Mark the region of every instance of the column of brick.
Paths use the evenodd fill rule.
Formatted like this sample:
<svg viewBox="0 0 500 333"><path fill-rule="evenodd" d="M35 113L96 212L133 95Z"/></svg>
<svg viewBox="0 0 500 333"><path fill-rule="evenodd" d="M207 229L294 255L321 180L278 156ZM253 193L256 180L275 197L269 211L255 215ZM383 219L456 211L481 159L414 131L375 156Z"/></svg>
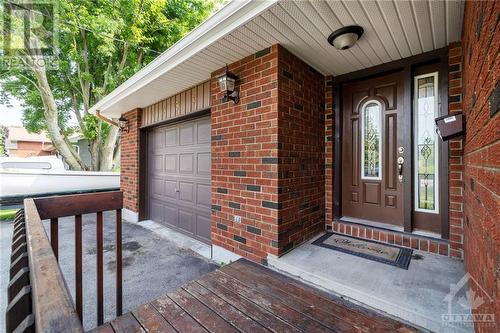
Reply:
<svg viewBox="0 0 500 333"><path fill-rule="evenodd" d="M463 258L463 156L463 142L462 138L450 140L449 145L448 174L449 187L448 191L449 199L449 226L450 230L449 247L449 255L458 258ZM448 95L448 104L449 114L453 114L462 112L462 54L461 42L449 44L449 55L448 59L449 69L448 86L449 84Z"/></svg>
<svg viewBox="0 0 500 333"><path fill-rule="evenodd" d="M121 147L120 166L120 187L124 194L124 208L137 213L139 210L139 132L141 124L141 109L135 109L124 114L123 116L128 120L129 128L128 132L125 131L121 133L120 142Z"/></svg>
<svg viewBox="0 0 500 333"><path fill-rule="evenodd" d="M469 286L485 303L473 308L473 314L494 314L494 323L475 322L475 332L498 332L500 328L500 249L500 186L500 125L499 108L500 85L499 81L500 71L499 50L500 46L498 17L500 12L500 1L469 1L465 3L464 26L462 45L463 67L463 108L466 118L466 134L463 146L464 154L464 253L466 268L474 280L469 280Z"/></svg>

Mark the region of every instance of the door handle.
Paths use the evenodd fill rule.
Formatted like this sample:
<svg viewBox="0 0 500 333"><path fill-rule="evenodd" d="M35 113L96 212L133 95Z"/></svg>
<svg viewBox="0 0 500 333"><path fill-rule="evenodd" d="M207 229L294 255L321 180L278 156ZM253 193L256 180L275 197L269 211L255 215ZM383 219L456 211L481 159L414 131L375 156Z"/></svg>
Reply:
<svg viewBox="0 0 500 333"><path fill-rule="evenodd" d="M398 178L400 182L403 182L403 169L404 159L401 155L397 160L398 168Z"/></svg>

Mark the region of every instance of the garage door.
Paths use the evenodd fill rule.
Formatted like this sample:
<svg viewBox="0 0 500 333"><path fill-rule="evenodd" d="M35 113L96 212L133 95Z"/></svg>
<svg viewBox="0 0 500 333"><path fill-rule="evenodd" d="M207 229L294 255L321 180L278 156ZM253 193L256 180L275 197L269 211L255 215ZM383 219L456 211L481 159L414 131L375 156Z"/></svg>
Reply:
<svg viewBox="0 0 500 333"><path fill-rule="evenodd" d="M148 169L149 215L152 220L186 233L193 237L208 243L210 242L210 217L211 201L210 172L211 162L210 143L211 139L210 132L210 118L206 117L174 125L156 128L150 131L149 136Z"/></svg>

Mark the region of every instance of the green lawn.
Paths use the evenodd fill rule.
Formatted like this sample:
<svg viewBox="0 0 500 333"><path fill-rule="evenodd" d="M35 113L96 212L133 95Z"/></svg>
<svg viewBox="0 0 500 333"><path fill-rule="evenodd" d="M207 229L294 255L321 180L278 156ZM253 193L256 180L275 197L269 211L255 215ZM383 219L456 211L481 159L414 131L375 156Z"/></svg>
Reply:
<svg viewBox="0 0 500 333"><path fill-rule="evenodd" d="M0 210L0 221L9 220L13 220L15 216L16 212L17 214L18 209L8 209L6 210Z"/></svg>

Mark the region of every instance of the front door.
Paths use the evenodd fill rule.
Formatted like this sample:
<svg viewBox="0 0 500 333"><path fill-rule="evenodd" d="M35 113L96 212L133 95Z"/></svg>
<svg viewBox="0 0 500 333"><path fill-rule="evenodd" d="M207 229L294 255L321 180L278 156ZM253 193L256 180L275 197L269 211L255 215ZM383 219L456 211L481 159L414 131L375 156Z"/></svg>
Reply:
<svg viewBox="0 0 500 333"><path fill-rule="evenodd" d="M411 148L411 134L408 130L411 123L411 107L404 108L404 77L402 71L385 76L343 85L342 176L342 214L345 219L380 222L397 226L404 226L404 210L412 207L404 207L404 192L406 187L411 186L410 179L405 179L403 169L412 165L403 160L408 154L404 153Z"/></svg>

